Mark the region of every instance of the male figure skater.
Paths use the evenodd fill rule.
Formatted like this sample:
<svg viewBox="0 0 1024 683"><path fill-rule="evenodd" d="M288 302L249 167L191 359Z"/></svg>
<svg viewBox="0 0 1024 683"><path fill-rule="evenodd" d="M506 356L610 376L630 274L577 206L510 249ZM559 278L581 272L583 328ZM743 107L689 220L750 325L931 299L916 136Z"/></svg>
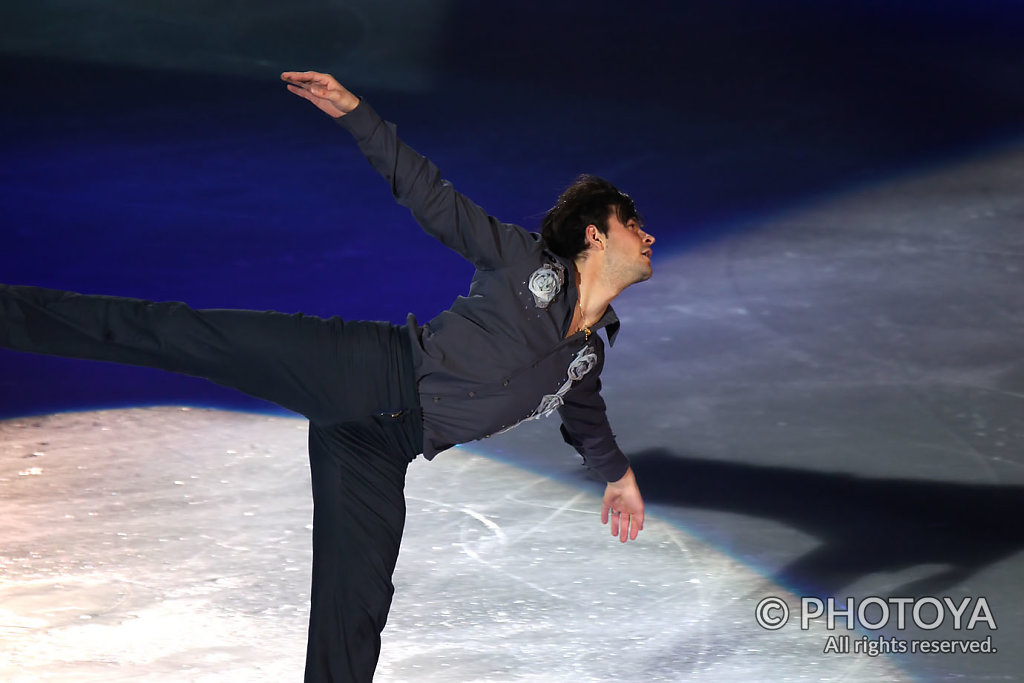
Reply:
<svg viewBox="0 0 1024 683"><path fill-rule="evenodd" d="M607 482L601 519L622 542L636 538L644 519L643 502L628 461L614 441L599 391L605 349L599 330L613 343L619 324L609 304L628 285L650 278L652 236L644 232L632 200L600 177L583 176L563 193L543 221L541 236L494 219L442 180L436 167L398 139L395 128L326 73L282 73L289 91L307 99L351 132L369 161L390 184L397 201L409 208L422 227L477 267L469 294L422 327L411 315L406 326L254 311L194 310L181 303L85 295L49 289L0 285L0 346L25 351L147 366L199 376L274 402L307 417L314 507L311 605L306 664L306 681L371 680L393 592L392 580L405 518L404 483L407 464L421 452L429 459L453 445L499 433L524 420L560 413L562 435Z"/></svg>

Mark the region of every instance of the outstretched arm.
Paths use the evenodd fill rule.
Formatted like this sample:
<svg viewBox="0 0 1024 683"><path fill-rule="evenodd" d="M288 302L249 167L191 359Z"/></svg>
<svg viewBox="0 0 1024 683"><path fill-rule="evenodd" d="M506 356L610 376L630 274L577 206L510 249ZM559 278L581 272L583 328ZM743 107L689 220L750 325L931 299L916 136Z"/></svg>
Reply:
<svg viewBox="0 0 1024 683"><path fill-rule="evenodd" d="M311 102L322 111L335 118L343 116L353 110L359 103L359 99L340 84L331 75L308 71L303 72L283 72L280 78L288 84L287 89L291 92Z"/></svg>
<svg viewBox="0 0 1024 683"><path fill-rule="evenodd" d="M288 90L314 104L351 132L371 165L389 182L393 195L400 204L408 208L424 230L471 262L477 269L493 269L531 252L537 246L534 238L521 227L498 221L443 179L437 167L398 138L395 126L381 119L369 104L361 101L329 75L316 72L284 72L281 77L288 85Z"/></svg>

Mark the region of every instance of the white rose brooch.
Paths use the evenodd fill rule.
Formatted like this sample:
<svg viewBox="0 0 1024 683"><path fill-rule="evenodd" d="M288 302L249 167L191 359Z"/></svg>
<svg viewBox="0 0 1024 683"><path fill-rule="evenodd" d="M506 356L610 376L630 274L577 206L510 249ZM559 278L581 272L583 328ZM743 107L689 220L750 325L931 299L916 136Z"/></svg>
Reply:
<svg viewBox="0 0 1024 683"><path fill-rule="evenodd" d="M561 290L565 277L565 269L560 263L546 263L533 272L529 279L528 286L537 307L544 309L550 304Z"/></svg>

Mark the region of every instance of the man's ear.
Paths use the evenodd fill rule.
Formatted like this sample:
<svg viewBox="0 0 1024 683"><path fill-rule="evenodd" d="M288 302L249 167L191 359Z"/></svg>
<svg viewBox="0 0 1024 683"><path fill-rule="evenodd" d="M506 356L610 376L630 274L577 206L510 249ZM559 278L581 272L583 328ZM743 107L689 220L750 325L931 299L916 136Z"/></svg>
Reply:
<svg viewBox="0 0 1024 683"><path fill-rule="evenodd" d="M604 237L595 224L591 224L586 227L586 234L588 247L592 246L599 249L604 249Z"/></svg>

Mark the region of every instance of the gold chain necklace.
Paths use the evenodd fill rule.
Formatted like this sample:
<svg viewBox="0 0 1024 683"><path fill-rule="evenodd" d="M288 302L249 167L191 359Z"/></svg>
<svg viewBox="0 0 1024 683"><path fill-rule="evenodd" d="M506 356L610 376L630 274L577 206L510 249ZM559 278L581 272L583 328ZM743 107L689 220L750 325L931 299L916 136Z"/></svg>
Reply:
<svg viewBox="0 0 1024 683"><path fill-rule="evenodd" d="M578 297L577 302L580 315L580 324L576 332L583 331L585 335L585 342L588 341L591 333L590 329L586 322L582 307L581 298L581 291L578 291Z"/></svg>

